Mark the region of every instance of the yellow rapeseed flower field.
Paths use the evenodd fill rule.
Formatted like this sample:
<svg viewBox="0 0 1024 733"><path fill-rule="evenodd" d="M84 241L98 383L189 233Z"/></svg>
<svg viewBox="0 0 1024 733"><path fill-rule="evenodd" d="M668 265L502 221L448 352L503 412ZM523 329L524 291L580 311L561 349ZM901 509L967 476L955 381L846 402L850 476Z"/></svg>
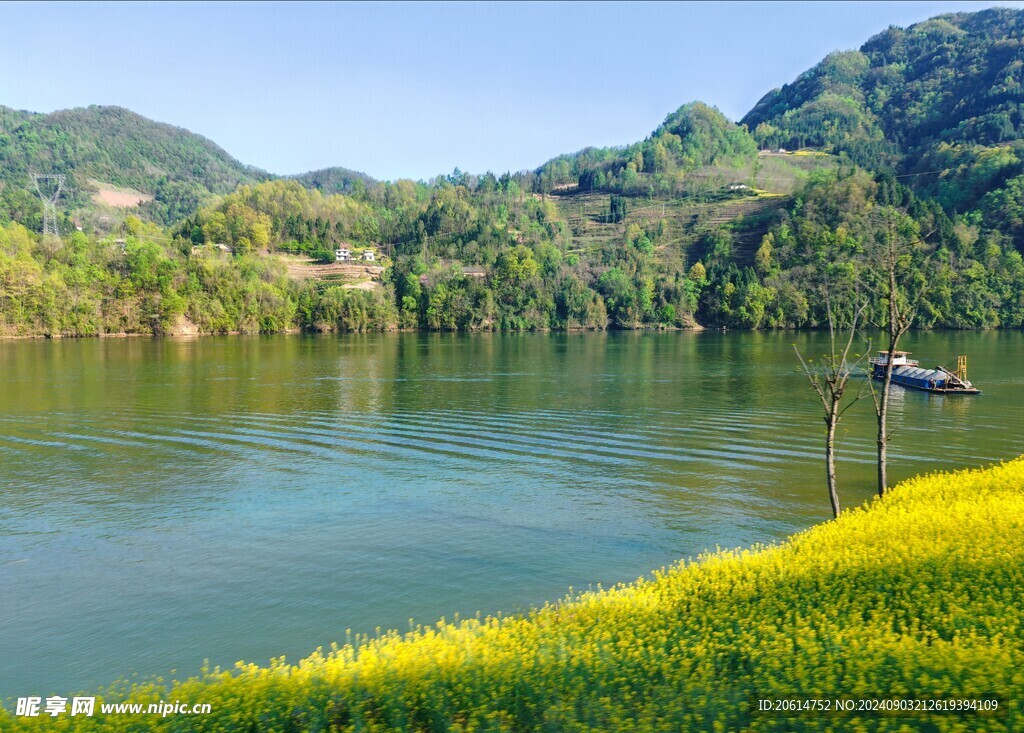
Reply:
<svg viewBox="0 0 1024 733"><path fill-rule="evenodd" d="M987 469L923 476L901 484L885 497L797 535L780 545L711 554L627 585L577 595L520 617L472 619L357 639L294 664L246 665L171 684L115 685L99 693L104 701L210 703L209 715L106 715L27 718L0 712L0 730L165 731L253 732L332 731L844 731L1024 731L1024 458ZM835 700L998 699L995 713L842 711L759 712L757 700Z"/></svg>

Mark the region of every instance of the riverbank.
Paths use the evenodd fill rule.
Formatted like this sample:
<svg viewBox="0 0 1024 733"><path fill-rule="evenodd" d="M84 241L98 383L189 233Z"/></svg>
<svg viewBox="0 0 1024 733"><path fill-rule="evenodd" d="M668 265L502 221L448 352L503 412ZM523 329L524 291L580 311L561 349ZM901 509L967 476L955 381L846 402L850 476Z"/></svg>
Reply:
<svg viewBox="0 0 1024 733"><path fill-rule="evenodd" d="M102 694L104 701L128 699L146 704L162 700L211 704L210 715L64 717L60 722L76 730L576 730L657 731L700 730L854 730L1007 731L1020 725L1024 636L1019 608L1024 604L1024 458L990 468L924 476L904 482L884 497L772 546L716 553L610 590L585 593L522 616L463 620L373 638L359 637L291 666L281 660L268 668L245 664L172 685L115 686ZM801 713L795 716L756 712L756 699L840 697L851 699L996 698L999 712L982 714ZM52 718L0 718L6 731L53 729Z"/></svg>
<svg viewBox="0 0 1024 733"><path fill-rule="evenodd" d="M316 334L339 333L523 333L582 333L603 331L644 332L650 331L665 332L683 331L688 332L701 332L709 329L699 324L694 324L686 327L641 325L634 328L589 328L583 327L520 329L475 329L468 331L456 331L406 328L369 329L351 331L334 328L311 329L305 330L295 327L270 332L233 330L221 331L202 331L190 323L159 333L150 331L140 332L118 332L87 334L36 333L30 334L10 334L0 333L0 341L82 339L103 339L184 337L258 335L291 335L303 333Z"/></svg>

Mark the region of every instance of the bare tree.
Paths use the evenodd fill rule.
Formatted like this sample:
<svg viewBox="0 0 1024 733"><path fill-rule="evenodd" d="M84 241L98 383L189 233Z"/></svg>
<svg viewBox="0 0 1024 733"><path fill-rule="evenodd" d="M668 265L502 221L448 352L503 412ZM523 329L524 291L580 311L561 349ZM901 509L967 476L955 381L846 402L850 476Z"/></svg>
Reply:
<svg viewBox="0 0 1024 733"><path fill-rule="evenodd" d="M830 501L834 517L838 517L841 510L836 480L835 451L836 429L842 417L851 406L866 395L864 388L851 400L844 401L849 382L863 356L858 356L851 362L851 352L861 319L867 304L857 306L848 325L843 326L845 342L840 351L837 341L837 325L828 287L826 282L825 295L829 329L829 351L822 356L820 367L815 367L812 360L806 359L794 343L794 349L809 383L820 399L824 412L823 419L826 425L826 477Z"/></svg>
<svg viewBox="0 0 1024 733"><path fill-rule="evenodd" d="M897 272L905 241L896 228L892 211L886 218L886 236L881 256L882 272L886 283L882 286L887 297L887 320L881 324L887 338L888 346L882 372L882 387L877 391L871 383L871 391L877 419L877 487L879 496L883 496L887 488L887 454L888 442L891 436L888 432L887 419L894 359L900 340L911 328L917 313L917 306L925 289L919 288L916 299L910 299L904 289L899 286ZM874 377L871 373L868 380Z"/></svg>

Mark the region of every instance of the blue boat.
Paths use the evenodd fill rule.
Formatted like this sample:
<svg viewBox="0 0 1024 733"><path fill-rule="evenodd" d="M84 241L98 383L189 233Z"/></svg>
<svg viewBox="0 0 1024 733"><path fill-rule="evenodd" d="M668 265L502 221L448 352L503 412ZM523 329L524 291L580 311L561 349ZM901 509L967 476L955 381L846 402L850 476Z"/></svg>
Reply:
<svg viewBox="0 0 1024 733"><path fill-rule="evenodd" d="M980 390L974 387L967 378L967 367L966 356L958 356L958 371L954 372L941 366L931 369L921 368L919 362L909 358L910 352L896 351L893 356L891 380L893 384L932 393L947 394L981 394ZM888 351L880 351L878 356L869 359L872 369L872 378L879 380L884 380L886 366L888 362Z"/></svg>

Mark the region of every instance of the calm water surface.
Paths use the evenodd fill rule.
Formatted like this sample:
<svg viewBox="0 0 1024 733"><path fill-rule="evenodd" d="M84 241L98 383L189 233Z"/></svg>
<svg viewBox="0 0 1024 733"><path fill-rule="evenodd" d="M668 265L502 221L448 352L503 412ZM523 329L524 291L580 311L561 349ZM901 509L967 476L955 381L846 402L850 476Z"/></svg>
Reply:
<svg viewBox="0 0 1024 733"><path fill-rule="evenodd" d="M603 334L289 336L0 343L0 697L73 693L129 675L195 675L205 659L221 665L285 655L294 660L355 632L433 621L443 615L519 611L577 588L626 581L710 548L773 541L828 517L819 413L791 352L795 340L811 353L824 350L821 336L803 334L623 333ZM986 392L979 398L938 397L895 389L893 478L1008 459L1024 452L1024 336L1019 332L917 334L906 343L929 367L969 353L972 379ZM840 491L846 504L859 504L873 494L873 414L867 401L850 412L841 429Z"/></svg>

